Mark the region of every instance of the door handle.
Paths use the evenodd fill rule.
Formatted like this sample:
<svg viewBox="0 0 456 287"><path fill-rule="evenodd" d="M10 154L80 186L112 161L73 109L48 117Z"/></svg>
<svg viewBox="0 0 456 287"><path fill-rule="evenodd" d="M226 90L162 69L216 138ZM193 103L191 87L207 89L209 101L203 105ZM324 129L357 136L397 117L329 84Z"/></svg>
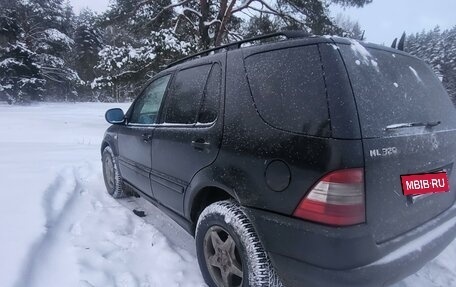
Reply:
<svg viewBox="0 0 456 287"><path fill-rule="evenodd" d="M191 143L191 144L195 149L202 150L206 148L210 145L210 143L205 141L204 139L199 139L197 140L193 140Z"/></svg>
<svg viewBox="0 0 456 287"><path fill-rule="evenodd" d="M143 135L142 133L142 138L144 143L148 143L151 142L152 138L152 134L150 134L144 133Z"/></svg>

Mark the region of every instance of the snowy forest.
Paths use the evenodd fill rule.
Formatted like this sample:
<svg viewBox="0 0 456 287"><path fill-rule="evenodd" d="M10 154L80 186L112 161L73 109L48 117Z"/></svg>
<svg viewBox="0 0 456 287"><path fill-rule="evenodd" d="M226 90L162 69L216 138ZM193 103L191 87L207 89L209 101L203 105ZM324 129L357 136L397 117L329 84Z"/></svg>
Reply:
<svg viewBox="0 0 456 287"><path fill-rule="evenodd" d="M63 0L0 0L0 101L16 104L38 101L90 101L117 102L130 100L136 96L153 75L180 57L236 40L285 29L303 29L314 34L328 34L363 39L364 32L358 24L343 16L331 17L330 8L331 3L347 7L363 7L373 0L279 0L273 1L251 0L141 0L114 0L105 12L98 14L86 9L76 15L71 5ZM456 98L456 26L452 29L443 31L438 28L417 34L407 35L405 45L407 51L427 61L441 78L453 99ZM392 31L392 38L398 33L403 31Z"/></svg>
<svg viewBox="0 0 456 287"><path fill-rule="evenodd" d="M405 51L422 59L428 63L434 70L437 75L442 81L450 96L453 102L456 103L456 25L452 28L444 31L437 27L430 31L413 34L406 36L405 47Z"/></svg>

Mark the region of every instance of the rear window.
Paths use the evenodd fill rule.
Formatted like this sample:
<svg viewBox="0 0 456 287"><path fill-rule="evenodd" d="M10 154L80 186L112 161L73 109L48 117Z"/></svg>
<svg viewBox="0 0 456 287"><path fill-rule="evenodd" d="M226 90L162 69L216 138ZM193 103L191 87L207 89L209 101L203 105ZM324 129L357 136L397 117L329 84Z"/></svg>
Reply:
<svg viewBox="0 0 456 287"><path fill-rule="evenodd" d="M425 63L413 57L375 48L367 48L354 41L351 45L339 45L342 54L350 77L358 109L363 137L378 137L395 135L400 132L399 134L423 132L423 128L385 129L413 123L434 123L440 121L440 125L433 127L432 131L452 129L456 126L455 110L440 81Z"/></svg>
<svg viewBox="0 0 456 287"><path fill-rule="evenodd" d="M257 110L264 121L273 126L283 130L317 136L330 136L330 131L326 92L319 52L317 45L311 45L264 52L247 57L245 63L250 87Z"/></svg>

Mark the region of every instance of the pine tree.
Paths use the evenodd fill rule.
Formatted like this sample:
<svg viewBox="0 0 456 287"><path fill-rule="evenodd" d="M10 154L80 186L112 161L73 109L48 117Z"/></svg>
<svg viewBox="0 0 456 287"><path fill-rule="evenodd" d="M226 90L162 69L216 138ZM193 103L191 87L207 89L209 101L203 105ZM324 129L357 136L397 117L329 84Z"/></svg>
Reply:
<svg viewBox="0 0 456 287"><path fill-rule="evenodd" d="M261 19L263 13L271 16L270 20L277 24L277 28L302 29L317 34L339 34L343 32L333 21L329 16L329 5L333 3L345 6L352 6L361 7L373 1L369 0L330 0L326 1L316 0L280 0L270 1L258 0L254 1L226 0L215 1L203 0L199 1L195 0L179 1L172 2L168 0L144 0L139 2L131 0L116 0L112 10L114 16L108 18L113 22L125 18L135 21L144 15L148 15L148 22L151 27L163 22L167 28L172 21L173 31L190 43L194 37L199 50L221 45L226 42L238 39L244 36L239 30L245 18L244 14ZM166 22L161 18L167 15Z"/></svg>
<svg viewBox="0 0 456 287"><path fill-rule="evenodd" d="M21 37L27 48L35 54L36 67L39 69L39 73L45 81L45 90L43 94L44 98L55 100L66 100L70 98L74 100L77 95L75 87L79 85L80 80L76 72L70 68L70 53L74 43L70 36L73 24L72 22L72 10L64 6L63 0L37 0L35 1L19 1L17 10L18 14L18 23L23 30Z"/></svg>
<svg viewBox="0 0 456 287"><path fill-rule="evenodd" d="M406 41L405 50L410 53L422 59L431 66L444 85L453 101L456 103L456 26L451 29L442 32L438 26L429 32L423 31L414 35L407 36Z"/></svg>
<svg viewBox="0 0 456 287"><path fill-rule="evenodd" d="M245 26L245 31L244 33L246 38L249 38L261 35L272 33L277 31L280 30L279 24L274 21L273 17L267 14L260 14L259 16L255 16L250 18L248 22Z"/></svg>
<svg viewBox="0 0 456 287"><path fill-rule="evenodd" d="M18 43L9 47L8 47L0 58L0 94L3 94L9 104L42 100L45 81L41 76L39 72L39 69L35 63L35 59L36 55L31 51L27 49L23 43Z"/></svg>
<svg viewBox="0 0 456 287"><path fill-rule="evenodd" d="M249 36L268 33L283 29L303 29L316 34L337 34L358 37L360 33L359 25L355 25L350 31L338 25L329 15L329 5L335 3L340 5L362 7L372 0L277 0L271 1L257 0L253 1L235 0L187 0L183 1L163 0L112 0L109 10L100 16L84 10L77 18L68 0L0 0L0 35L0 97L13 102L24 102L32 100L123 100L137 96L144 84L157 72L175 59L197 51ZM442 63L441 70L447 69Z"/></svg>
<svg viewBox="0 0 456 287"><path fill-rule="evenodd" d="M169 61L189 49L188 43L177 40L170 29L163 29L157 32L152 31L148 39L144 39L134 46L128 43L118 46L104 45L102 50L99 53L99 60L96 69L102 75L94 80L91 85L93 89L102 90L107 93L101 95L100 100L111 100L118 101L132 98L138 95L141 90L143 85L160 69Z"/></svg>
<svg viewBox="0 0 456 287"><path fill-rule="evenodd" d="M166 13L157 14L162 5L171 5L171 0L157 1L148 5L140 7L133 16L125 12L137 6L137 2L130 0L117 0L105 14L101 16L99 27L103 27L103 45L98 54L98 62L94 71L100 75L92 81L91 86L98 95L97 100L107 100L118 101L135 97L141 90L143 85L160 69L174 59L183 56L191 51L191 45L186 41L178 38L173 29L172 22L173 11L165 11Z"/></svg>
<svg viewBox="0 0 456 287"><path fill-rule="evenodd" d="M21 42L23 30L18 24L19 20L17 10L19 3L18 1L10 1L8 8L0 10L0 100L5 100L10 103L21 103L33 100L40 100L42 97L43 87L45 83L39 72L39 67L36 62L38 56L26 47L25 43Z"/></svg>
<svg viewBox="0 0 456 287"><path fill-rule="evenodd" d="M96 16L91 10L83 10L77 18L77 25L74 35L74 67L82 81L82 84L78 87L79 100L93 100L90 84L97 76L94 69L99 59L98 53L102 48L102 36L100 30L95 25Z"/></svg>
<svg viewBox="0 0 456 287"><path fill-rule="evenodd" d="M451 29L444 31L442 35L443 44L443 48L444 52L441 67L441 72L443 76L442 82L448 91L453 100L454 103L456 103L456 26Z"/></svg>

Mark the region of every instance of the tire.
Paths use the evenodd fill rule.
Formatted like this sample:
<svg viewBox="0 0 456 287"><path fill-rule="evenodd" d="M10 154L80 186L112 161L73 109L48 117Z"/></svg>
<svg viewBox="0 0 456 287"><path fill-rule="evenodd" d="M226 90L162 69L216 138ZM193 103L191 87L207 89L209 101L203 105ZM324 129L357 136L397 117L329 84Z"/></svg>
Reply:
<svg viewBox="0 0 456 287"><path fill-rule="evenodd" d="M105 184L107 191L112 197L117 198L123 198L128 196L127 192L124 190L121 176L119 171L117 158L114 154L110 146L108 146L103 150L102 157L103 175Z"/></svg>
<svg viewBox="0 0 456 287"><path fill-rule="evenodd" d="M207 284L211 287L264 287L268 286L281 287L283 286L275 272L267 255L250 221L240 206L233 201L229 200L214 203L205 208L199 217L196 229L196 248L199 265L203 276Z"/></svg>

